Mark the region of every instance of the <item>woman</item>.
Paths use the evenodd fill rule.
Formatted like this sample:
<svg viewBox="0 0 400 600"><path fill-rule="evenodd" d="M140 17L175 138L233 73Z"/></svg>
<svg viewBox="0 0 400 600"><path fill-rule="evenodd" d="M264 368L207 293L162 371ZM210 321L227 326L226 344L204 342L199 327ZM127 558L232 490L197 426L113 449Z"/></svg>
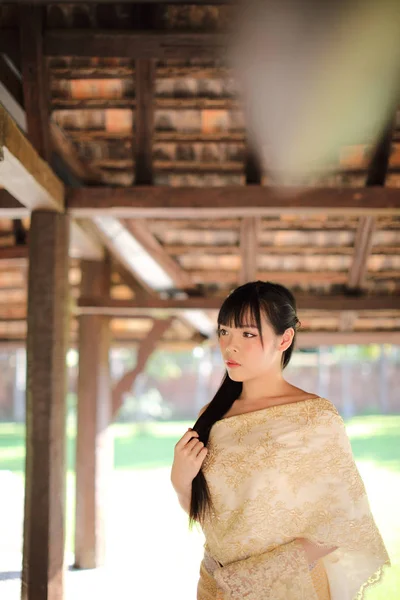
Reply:
<svg viewBox="0 0 400 600"><path fill-rule="evenodd" d="M197 592L197 600L361 600L367 588L380 579L383 566L390 564L384 544L371 514L364 486L356 468L342 419L330 402L290 385L283 377L283 370L290 361L299 324L293 295L281 285L258 281L241 286L231 293L221 307L218 318L218 333L221 352L228 371L213 400L201 412L193 430L189 430L176 445L171 480L181 505L190 516L191 525L197 521L201 524L206 541Z"/></svg>

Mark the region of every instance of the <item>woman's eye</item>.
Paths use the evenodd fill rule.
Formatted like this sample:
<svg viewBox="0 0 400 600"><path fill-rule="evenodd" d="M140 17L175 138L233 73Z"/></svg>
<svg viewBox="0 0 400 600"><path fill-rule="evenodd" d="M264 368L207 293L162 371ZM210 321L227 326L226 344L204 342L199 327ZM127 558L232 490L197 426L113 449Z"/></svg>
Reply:
<svg viewBox="0 0 400 600"><path fill-rule="evenodd" d="M244 332L243 335L243 336L247 338L251 338L255 337L255 335L248 332Z"/></svg>
<svg viewBox="0 0 400 600"><path fill-rule="evenodd" d="M218 332L218 334L220 337L225 335L227 332L227 330L221 329L219 329Z"/></svg>

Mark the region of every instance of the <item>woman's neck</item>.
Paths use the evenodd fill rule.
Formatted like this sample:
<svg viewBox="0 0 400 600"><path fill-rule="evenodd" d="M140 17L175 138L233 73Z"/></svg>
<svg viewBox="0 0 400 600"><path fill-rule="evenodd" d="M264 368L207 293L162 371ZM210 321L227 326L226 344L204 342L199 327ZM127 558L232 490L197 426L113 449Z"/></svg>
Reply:
<svg viewBox="0 0 400 600"><path fill-rule="evenodd" d="M238 400L243 401L249 404L255 403L259 400L270 398L276 398L290 393L292 386L283 378L282 373L276 374L269 373L258 378L243 382L243 389Z"/></svg>

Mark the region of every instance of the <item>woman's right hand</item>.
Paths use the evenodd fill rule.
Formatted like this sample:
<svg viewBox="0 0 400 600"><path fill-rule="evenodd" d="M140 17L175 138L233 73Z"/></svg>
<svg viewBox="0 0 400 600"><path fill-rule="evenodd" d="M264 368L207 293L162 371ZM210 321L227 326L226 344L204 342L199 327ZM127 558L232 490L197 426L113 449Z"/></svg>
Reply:
<svg viewBox="0 0 400 600"><path fill-rule="evenodd" d="M176 444L174 452L174 459L171 472L171 481L174 488L177 493L185 493L191 486L193 480L198 473L207 454L207 449L204 445L198 438L198 433L193 430L188 430Z"/></svg>

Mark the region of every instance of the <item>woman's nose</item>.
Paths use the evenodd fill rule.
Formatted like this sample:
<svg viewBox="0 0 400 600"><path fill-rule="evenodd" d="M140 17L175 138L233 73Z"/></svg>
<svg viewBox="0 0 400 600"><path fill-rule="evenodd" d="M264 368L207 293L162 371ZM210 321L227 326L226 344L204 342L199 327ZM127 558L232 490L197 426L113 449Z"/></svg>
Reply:
<svg viewBox="0 0 400 600"><path fill-rule="evenodd" d="M229 352L236 353L238 352L238 350L237 346L231 343L227 346L226 350L229 354Z"/></svg>

